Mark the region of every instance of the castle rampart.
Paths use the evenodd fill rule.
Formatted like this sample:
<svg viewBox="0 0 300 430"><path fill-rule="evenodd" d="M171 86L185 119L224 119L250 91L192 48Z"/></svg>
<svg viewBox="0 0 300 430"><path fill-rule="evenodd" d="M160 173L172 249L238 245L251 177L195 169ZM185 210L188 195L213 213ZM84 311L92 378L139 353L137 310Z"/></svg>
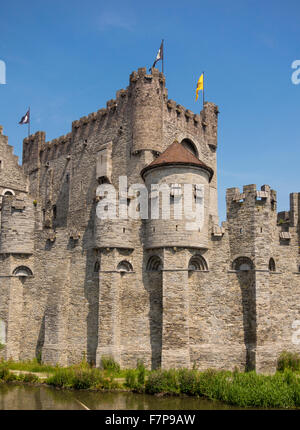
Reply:
<svg viewBox="0 0 300 430"><path fill-rule="evenodd" d="M164 76L155 68L149 74L144 67L131 74L127 88L117 91L115 99L109 100L104 108L74 121L70 133L48 142L44 132L39 131L23 141L23 163L20 167L0 127L0 190L2 194L0 252L0 335L5 347L1 354L7 358L30 359L40 354L45 362L67 365L80 361L83 355L98 366L103 355L111 355L124 367L133 367L140 358L148 368L190 367L228 369L255 369L261 372L274 371L279 353L284 349L299 352L299 346L293 342L293 322L300 319L300 303L298 297L300 267L299 248L299 193L291 193L289 211L277 214L277 193L266 184L259 189L254 184L227 190L227 221L219 226L217 203L217 134L218 106L206 101L203 111L195 114L167 96ZM192 185L192 203L201 202L202 217L196 230L187 228L188 219L175 217L175 205L185 184ZM103 196L99 191L99 185L108 185L115 190L116 217L103 219L96 214ZM155 186L169 187L170 219L166 219L167 210L161 200L157 200L158 216L153 218L150 209L152 194L162 194ZM143 220L135 200L139 186L148 189L149 218ZM120 202L128 209L135 207L135 217L121 217L119 211ZM127 177L125 189L119 189L120 176Z"/></svg>

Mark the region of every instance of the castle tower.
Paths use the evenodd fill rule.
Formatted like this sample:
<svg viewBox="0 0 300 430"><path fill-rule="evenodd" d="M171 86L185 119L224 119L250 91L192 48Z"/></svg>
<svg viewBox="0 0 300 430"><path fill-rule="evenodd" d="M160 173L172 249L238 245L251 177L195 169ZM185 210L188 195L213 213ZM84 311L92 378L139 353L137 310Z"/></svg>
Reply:
<svg viewBox="0 0 300 430"><path fill-rule="evenodd" d="M244 299L244 305L247 301L248 311L246 316L244 313L245 325L245 337L248 367L254 368L259 372L270 368L270 363L273 359L271 322L269 317L271 313L270 290L271 286L270 277L276 269L272 267L276 259L274 254L277 235L277 229L276 192L267 185L262 186L261 190L257 190L255 185L248 185L243 187L243 194L238 189L234 188L227 190L227 215L229 230L232 270L236 271L241 286L242 294L247 295Z"/></svg>
<svg viewBox="0 0 300 430"><path fill-rule="evenodd" d="M210 184L213 174L213 170L201 161L182 145L175 141L156 159L141 171L146 184L150 198L150 219L146 220L145 243L145 249L153 253L162 254L163 273L162 278L162 346L161 363L162 367L189 367L190 363L189 340L189 303L188 282L189 248L205 250L209 247L209 228ZM199 208L199 217L189 218L189 203L191 203L190 209L195 210L197 204Z"/></svg>
<svg viewBox="0 0 300 430"><path fill-rule="evenodd" d="M34 134L23 140L23 167L24 171L29 177L29 184L30 182L29 192L33 197L38 198L39 194L40 176L40 151L42 147L45 142L45 132L39 131Z"/></svg>
<svg viewBox="0 0 300 430"><path fill-rule="evenodd" d="M213 174L213 170L197 158L181 144L175 141L155 160L143 169L141 173L145 181L150 199L150 218L146 224L146 234L145 245L146 249L164 247L185 247L208 248L208 237L210 194L210 184ZM196 204L199 208L199 219L196 221ZM191 215L195 215L194 221Z"/></svg>
<svg viewBox="0 0 300 430"><path fill-rule="evenodd" d="M164 75L157 70L159 69L152 69L152 74L147 74L146 68L140 68L137 72L133 72L130 77L130 90L132 101L132 152L145 150L150 151L157 151L161 152L161 143L163 139L163 112L164 96L166 95Z"/></svg>
<svg viewBox="0 0 300 430"><path fill-rule="evenodd" d="M8 144L8 138L2 134L3 129L0 125L0 206L1 212L0 235L0 289L1 293L0 308L0 324L2 328L2 343L5 344L4 356L18 360L22 352L20 346L22 338L23 326L23 298L24 288L30 289L33 275L34 231L36 210L32 198L28 196L28 179L18 161L18 157L13 154L13 147Z"/></svg>

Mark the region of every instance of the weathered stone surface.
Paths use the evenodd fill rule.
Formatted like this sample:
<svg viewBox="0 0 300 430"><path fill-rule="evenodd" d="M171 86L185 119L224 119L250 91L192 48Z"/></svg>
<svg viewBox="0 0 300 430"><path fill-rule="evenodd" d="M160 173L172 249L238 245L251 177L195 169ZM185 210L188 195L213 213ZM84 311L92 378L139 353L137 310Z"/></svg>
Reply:
<svg viewBox="0 0 300 430"><path fill-rule="evenodd" d="M277 215L276 193L265 185L258 191L255 185L246 185L242 191L236 188L227 190L227 222L219 226L217 204L217 105L206 102L202 112L195 115L176 102L168 99L164 76L154 68L149 76L145 68L131 74L128 88L117 92L116 99L108 101L107 107L73 122L71 133L46 143L44 132L38 132L23 141L23 163L21 167L0 127L0 183L1 205L0 266L0 341L6 345L0 354L6 358L29 359L41 354L44 361L64 365L79 362L84 355L99 366L102 356L111 355L124 367L135 366L138 359L142 359L147 367L188 367L228 369L254 368L262 372L273 372L279 352L284 349L300 352L300 346L292 341L294 321L300 320L299 223L300 193L291 194L291 211ZM118 190L120 176L127 176L128 188L133 184L173 184L191 183L203 190L204 206L204 223L199 231L186 231L186 219L149 219L98 220L95 209L102 198L95 193L100 182L109 182ZM176 162L148 170L142 178L141 172L171 145L175 139L193 152L202 163L187 162L194 157L185 157L185 163ZM129 202L134 197L116 193L117 197Z"/></svg>

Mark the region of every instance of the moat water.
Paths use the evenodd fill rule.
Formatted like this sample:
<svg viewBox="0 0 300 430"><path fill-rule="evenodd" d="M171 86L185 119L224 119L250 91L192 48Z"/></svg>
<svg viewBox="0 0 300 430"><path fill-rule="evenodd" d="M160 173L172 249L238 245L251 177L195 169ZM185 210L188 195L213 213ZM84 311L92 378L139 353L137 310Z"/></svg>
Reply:
<svg viewBox="0 0 300 430"><path fill-rule="evenodd" d="M239 409L238 407L230 406L223 403L202 399L190 397L158 397L150 395L138 394L126 392L96 392L65 390L59 390L51 387L35 386L21 386L0 384L0 410L78 410L87 408L93 410L209 410L232 409Z"/></svg>

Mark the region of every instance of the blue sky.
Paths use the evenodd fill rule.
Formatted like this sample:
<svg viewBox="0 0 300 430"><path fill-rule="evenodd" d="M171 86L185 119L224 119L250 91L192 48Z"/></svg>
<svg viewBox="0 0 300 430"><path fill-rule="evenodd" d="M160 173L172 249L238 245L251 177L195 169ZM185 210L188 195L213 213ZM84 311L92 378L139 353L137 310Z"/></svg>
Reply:
<svg viewBox="0 0 300 430"><path fill-rule="evenodd" d="M1 2L0 15L0 60L5 61L7 69L7 85L0 85L0 121L17 155L21 156L22 141L27 132L27 126L19 126L18 122L30 104L32 115L32 131L45 130L47 141L70 131L72 121L105 106L107 100L114 98L116 90L127 87L130 73L140 67L149 67L153 62L163 37L165 41L165 74L169 97L197 113L201 108L201 102L195 103L195 86L200 73L205 70L205 99L219 105L219 129L218 170L220 219L225 220L225 188L255 183L259 186L267 184L278 191L278 210L289 210L289 193L300 191L299 174L300 144L300 85L292 85L292 62L300 58L300 4L298 0L271 0L157 1L146 2L119 0L110 3L92 0L69 0L45 2L32 0Z"/></svg>

